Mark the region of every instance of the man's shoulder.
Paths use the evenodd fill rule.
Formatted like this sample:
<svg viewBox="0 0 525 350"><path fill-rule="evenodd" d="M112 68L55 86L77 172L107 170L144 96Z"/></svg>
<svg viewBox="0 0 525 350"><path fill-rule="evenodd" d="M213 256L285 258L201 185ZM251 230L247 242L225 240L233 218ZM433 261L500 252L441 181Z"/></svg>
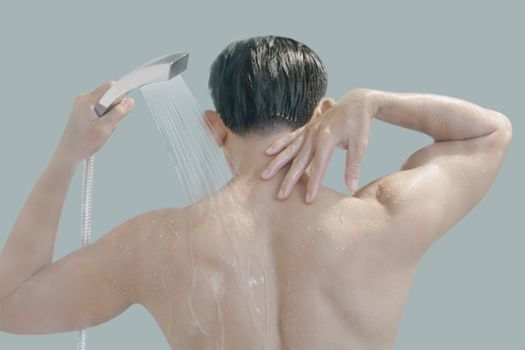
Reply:
<svg viewBox="0 0 525 350"><path fill-rule="evenodd" d="M173 220L183 217L185 212L186 208L165 207L161 208L157 208L142 213L137 216L142 221L145 223L149 222L153 224L158 222L162 222L162 220L168 220L166 221Z"/></svg>
<svg viewBox="0 0 525 350"><path fill-rule="evenodd" d="M157 208L141 213L133 218L137 239L141 239L143 241L162 241L162 238L167 238L172 235L176 234L177 231L181 231L187 224L184 208L179 208L165 207L163 208Z"/></svg>
<svg viewBox="0 0 525 350"><path fill-rule="evenodd" d="M128 220L128 228L127 233L120 244L124 249L124 253L132 259L125 259L134 264L125 268L133 270L133 280L129 282L129 287L136 295L135 299L137 303L144 305L149 311L151 306L160 300L161 294L161 290L156 287L162 283L158 279L162 272L163 264L173 251L173 249L176 245L181 231L181 220L183 211L179 208L166 208L168 207L149 210L141 213Z"/></svg>
<svg viewBox="0 0 525 350"><path fill-rule="evenodd" d="M325 206L332 206L337 203L354 205L358 203L361 205L365 205L372 199L376 199L375 194L375 188L371 188L374 186L367 185L367 186L360 188L357 192L352 193L348 191L341 191L328 187L322 186L320 187L316 201Z"/></svg>

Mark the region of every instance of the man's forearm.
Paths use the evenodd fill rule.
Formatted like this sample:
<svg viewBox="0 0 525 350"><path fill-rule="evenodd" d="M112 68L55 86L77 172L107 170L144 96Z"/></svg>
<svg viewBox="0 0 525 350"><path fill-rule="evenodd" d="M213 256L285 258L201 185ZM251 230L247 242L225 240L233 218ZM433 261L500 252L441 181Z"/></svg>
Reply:
<svg viewBox="0 0 525 350"><path fill-rule="evenodd" d="M434 94L418 93L388 92L373 89L378 108L375 118L392 124L422 132L432 137L435 141L460 140L489 134L501 127L508 121L503 114L457 98Z"/></svg>
<svg viewBox="0 0 525 350"><path fill-rule="evenodd" d="M0 301L7 296L42 268L52 262L56 233L65 197L76 166L75 162L67 157L59 146L24 204L0 255Z"/></svg>

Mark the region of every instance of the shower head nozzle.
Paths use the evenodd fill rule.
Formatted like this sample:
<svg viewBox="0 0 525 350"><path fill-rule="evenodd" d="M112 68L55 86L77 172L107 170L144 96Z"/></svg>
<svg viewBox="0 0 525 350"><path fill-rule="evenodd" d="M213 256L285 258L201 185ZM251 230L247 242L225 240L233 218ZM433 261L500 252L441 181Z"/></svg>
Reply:
<svg viewBox="0 0 525 350"><path fill-rule="evenodd" d="M120 101L121 97L136 88L152 83L169 80L186 70L188 62L189 53L173 53L156 58L140 66L131 72L121 78L107 91L96 105L95 108L96 114L100 117L106 113L116 104Z"/></svg>

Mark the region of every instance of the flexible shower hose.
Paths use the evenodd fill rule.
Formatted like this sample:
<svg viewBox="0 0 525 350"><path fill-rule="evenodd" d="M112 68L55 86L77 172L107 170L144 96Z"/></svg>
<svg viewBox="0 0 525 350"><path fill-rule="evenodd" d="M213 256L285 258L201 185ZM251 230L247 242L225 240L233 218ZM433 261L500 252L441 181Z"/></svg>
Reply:
<svg viewBox="0 0 525 350"><path fill-rule="evenodd" d="M89 245L91 236L91 213L92 197L93 181L94 159L94 154L83 160L82 192L81 211L81 243L82 247ZM85 350L86 348L87 329L81 329L78 336L77 345L77 350Z"/></svg>

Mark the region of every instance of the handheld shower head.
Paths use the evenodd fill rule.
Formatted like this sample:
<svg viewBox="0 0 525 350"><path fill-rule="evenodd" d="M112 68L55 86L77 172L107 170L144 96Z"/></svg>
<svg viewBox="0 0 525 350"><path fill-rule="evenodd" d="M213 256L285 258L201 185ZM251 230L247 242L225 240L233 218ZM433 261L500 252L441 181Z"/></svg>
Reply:
<svg viewBox="0 0 525 350"><path fill-rule="evenodd" d="M188 62L189 53L173 53L156 58L138 67L118 80L102 97L95 107L96 114L100 117L109 111L113 106L119 102L122 96L134 89L150 83L169 80L186 70Z"/></svg>

